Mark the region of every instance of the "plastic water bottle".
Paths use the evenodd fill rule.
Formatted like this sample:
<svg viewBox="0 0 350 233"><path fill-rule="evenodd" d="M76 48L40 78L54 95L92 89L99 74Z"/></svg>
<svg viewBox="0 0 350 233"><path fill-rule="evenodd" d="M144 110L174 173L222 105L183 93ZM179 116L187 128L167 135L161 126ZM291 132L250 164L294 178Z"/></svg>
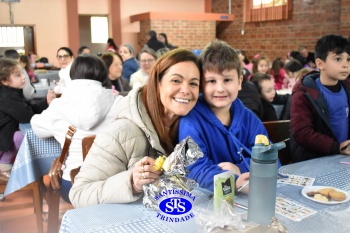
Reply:
<svg viewBox="0 0 350 233"><path fill-rule="evenodd" d="M268 139L263 135L257 135L256 137L255 144L252 149L250 165L249 191L248 198L248 220L265 226L269 225L272 219L275 215L276 194L277 186L278 162L278 150L279 150L285 147L285 143L281 142L269 145Z"/></svg>

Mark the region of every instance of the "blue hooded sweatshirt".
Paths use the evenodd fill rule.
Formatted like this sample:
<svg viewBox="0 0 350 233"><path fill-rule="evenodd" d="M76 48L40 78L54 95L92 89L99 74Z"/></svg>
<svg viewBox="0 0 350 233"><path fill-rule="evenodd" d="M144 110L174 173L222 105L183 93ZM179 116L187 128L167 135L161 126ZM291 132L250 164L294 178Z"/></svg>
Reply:
<svg viewBox="0 0 350 233"><path fill-rule="evenodd" d="M205 155L193 164L187 167L189 171L188 177L199 183L200 187L213 191L213 176L224 171L216 164L223 162L230 162L238 166L242 173L249 172L249 168L251 150L254 145L256 135L262 134L267 136L267 132L262 123L253 112L245 107L238 98L232 104L230 110L232 121L230 126L224 126L211 110L202 97L200 97L193 110L187 115L181 118L179 125L179 142L190 135L197 144Z"/></svg>

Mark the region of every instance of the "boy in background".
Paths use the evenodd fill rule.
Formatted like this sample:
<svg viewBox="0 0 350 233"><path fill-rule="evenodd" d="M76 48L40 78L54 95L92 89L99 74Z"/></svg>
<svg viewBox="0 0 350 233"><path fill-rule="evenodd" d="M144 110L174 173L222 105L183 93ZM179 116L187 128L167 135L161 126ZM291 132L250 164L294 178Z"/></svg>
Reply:
<svg viewBox="0 0 350 233"><path fill-rule="evenodd" d="M188 177L197 181L201 187L213 191L213 176L227 170L234 170L236 175L236 187L239 187L248 180L250 167L249 168L251 150L255 142L255 136L259 134L267 135L266 130L260 120L256 117L254 113L245 107L239 99L237 99L238 92L241 88L242 79L240 59L234 49L224 41L216 40L207 45L202 52L199 57L203 71L204 77L201 77L201 88L202 94L194 108L187 116L181 118L179 125L179 142L188 136L191 136L201 149L205 155L187 168L190 172ZM247 192L248 188L242 191Z"/></svg>
<svg viewBox="0 0 350 233"><path fill-rule="evenodd" d="M292 92L291 117L291 136L290 140L292 161L297 162L333 154L345 154L350 155L349 124L350 83L347 79L350 72L350 44L348 40L338 35L326 35L318 40L315 47L315 62L320 72L315 71L301 78L295 85Z"/></svg>

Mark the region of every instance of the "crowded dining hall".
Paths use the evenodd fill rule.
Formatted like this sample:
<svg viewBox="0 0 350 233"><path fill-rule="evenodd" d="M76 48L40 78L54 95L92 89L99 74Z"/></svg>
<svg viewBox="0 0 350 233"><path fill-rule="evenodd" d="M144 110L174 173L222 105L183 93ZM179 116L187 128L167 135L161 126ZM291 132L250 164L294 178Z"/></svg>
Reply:
<svg viewBox="0 0 350 233"><path fill-rule="evenodd" d="M350 0L329 1L305 0L171 0L127 0L0 0L0 233L143 232L270 232L290 233L350 232L350 129L349 116L350 94Z"/></svg>

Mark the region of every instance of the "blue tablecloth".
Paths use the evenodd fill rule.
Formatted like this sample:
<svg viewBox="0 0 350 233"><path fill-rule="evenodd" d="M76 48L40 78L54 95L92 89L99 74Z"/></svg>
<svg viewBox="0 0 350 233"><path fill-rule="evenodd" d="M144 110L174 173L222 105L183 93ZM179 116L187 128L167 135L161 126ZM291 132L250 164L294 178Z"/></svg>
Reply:
<svg viewBox="0 0 350 233"><path fill-rule="evenodd" d="M60 232L129 232L201 232L193 219L183 223L167 223L156 218L156 212L148 209L143 206L141 202L126 204L104 204L80 208L67 211L62 220ZM290 233L315 233L327 233L331 232L338 233L346 233L350 232L350 213L349 202L335 205L327 205L314 202L303 197L301 193L303 187L283 184L279 184L277 190L277 196L292 200L297 203L316 210L317 214L311 216L299 222L290 220L280 215L276 215L280 222L287 227ZM342 161L350 162L350 156L336 155L316 159L293 164L281 167L279 172L290 174L312 177L316 179L314 185L327 186L331 186L342 189L348 193L350 192L350 165L339 163ZM248 202L248 196L241 194L235 197L236 202L247 206ZM208 202L209 198L203 194L196 193L196 197L201 197L193 204L203 203Z"/></svg>
<svg viewBox="0 0 350 233"><path fill-rule="evenodd" d="M31 126L28 122L28 124L20 124L20 129L24 136L24 138L16 157L11 173L10 178L6 187L4 195L7 195L18 190L35 181L38 180L49 172L52 162L54 158L60 156L61 150L60 144L53 138L41 139L36 136L32 130Z"/></svg>

